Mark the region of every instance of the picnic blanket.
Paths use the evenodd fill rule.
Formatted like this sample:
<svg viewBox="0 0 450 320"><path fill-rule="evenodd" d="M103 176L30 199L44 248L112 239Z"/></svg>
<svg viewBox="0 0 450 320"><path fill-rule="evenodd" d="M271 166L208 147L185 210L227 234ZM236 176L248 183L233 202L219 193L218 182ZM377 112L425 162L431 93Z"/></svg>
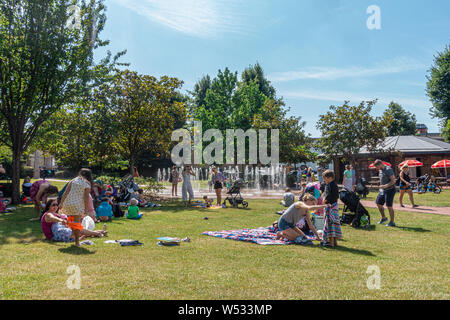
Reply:
<svg viewBox="0 0 450 320"><path fill-rule="evenodd" d="M226 231L206 231L201 234L220 238L227 239L250 242L255 243L261 245L285 245L296 244L296 242L287 240L286 239L276 240L276 234L278 229L272 226L268 227L262 227L255 229L230 230ZM308 234L307 237L308 240L316 240L316 237L312 234Z"/></svg>

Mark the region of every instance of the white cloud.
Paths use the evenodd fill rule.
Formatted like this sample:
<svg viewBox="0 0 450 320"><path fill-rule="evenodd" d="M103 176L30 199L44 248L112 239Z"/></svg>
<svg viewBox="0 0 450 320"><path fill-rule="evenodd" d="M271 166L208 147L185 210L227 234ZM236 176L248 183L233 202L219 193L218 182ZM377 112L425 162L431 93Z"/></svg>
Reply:
<svg viewBox="0 0 450 320"><path fill-rule="evenodd" d="M394 74L423 69L426 69L425 65L415 60L407 58L397 58L392 60L380 63L370 67L352 66L344 68L328 67L308 67L301 70L295 71L277 72L269 75L269 79L273 82L283 82L301 80L309 80L313 79L318 80L334 80L344 78L361 78L372 77L381 75Z"/></svg>
<svg viewBox="0 0 450 320"><path fill-rule="evenodd" d="M198 37L207 38L214 37L222 33L246 33L248 28L244 24L244 15L239 12L237 5L236 0L115 0L116 2L133 11L153 21L179 32Z"/></svg>
<svg viewBox="0 0 450 320"><path fill-rule="evenodd" d="M348 92L336 91L298 90L300 91L290 91L280 92L280 95L287 99L310 100L315 100L335 102L342 103L347 100L351 101L351 103L358 103L362 101L366 101L378 99L377 105L387 105L392 101L394 101L405 107L406 106L418 108L424 108L429 109L431 103L425 99L414 97L391 94L383 93L368 94Z"/></svg>

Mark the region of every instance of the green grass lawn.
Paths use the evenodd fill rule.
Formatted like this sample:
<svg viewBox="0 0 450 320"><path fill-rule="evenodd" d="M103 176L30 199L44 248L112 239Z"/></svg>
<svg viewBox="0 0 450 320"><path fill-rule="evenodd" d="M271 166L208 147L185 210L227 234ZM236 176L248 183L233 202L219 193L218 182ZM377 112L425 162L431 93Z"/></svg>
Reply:
<svg viewBox="0 0 450 320"><path fill-rule="evenodd" d="M444 190L440 194L436 194L429 192L420 194L416 193L413 193L415 203L421 206L447 207L450 207L450 190ZM367 198L361 200L375 201L378 194L379 193L375 191L371 191L367 197ZM408 194L405 193L403 200L403 205L410 205L410 200ZM399 192L397 192L394 199L394 203L399 204Z"/></svg>
<svg viewBox="0 0 450 320"><path fill-rule="evenodd" d="M449 227L450 217L403 212L397 212L398 229L375 225L374 230L357 230L343 225L344 240L337 249L324 249L316 244L312 247L292 246L266 246L200 235L204 231L251 228L270 225L279 217L273 213L280 208L275 200L250 200L249 209L227 209L211 210L184 208L179 202L169 203L160 209L146 209L144 218L139 221L117 219L107 225L111 233L108 238L94 239L95 245L79 248L63 243L51 243L44 240L39 223L27 221L35 214L30 206L20 208L14 213L0 214L0 298L5 299L449 299ZM69 290L65 284L69 276L66 272L70 265L80 266L82 279L80 290ZM381 290L367 289L367 267L377 265L381 272ZM191 243L183 243L178 247L158 247L156 238L162 236L191 237ZM138 239L145 244L140 247L122 247L117 244L103 244L104 239L125 239ZM375 222L379 217L374 210L370 210Z"/></svg>

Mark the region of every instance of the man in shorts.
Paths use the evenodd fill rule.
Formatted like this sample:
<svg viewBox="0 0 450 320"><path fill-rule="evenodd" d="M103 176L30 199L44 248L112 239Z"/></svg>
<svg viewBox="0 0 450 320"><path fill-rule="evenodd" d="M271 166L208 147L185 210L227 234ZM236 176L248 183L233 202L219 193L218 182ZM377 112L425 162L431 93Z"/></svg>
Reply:
<svg viewBox="0 0 450 320"><path fill-rule="evenodd" d="M389 219L385 216L384 207L385 204L388 209L390 217L390 222L385 226L395 227L394 216L393 202L396 191L395 184L396 181L393 169L391 167L387 166L380 160L375 160L374 165L378 171L379 169L380 187L379 194L376 200L377 205L382 217L378 224L383 224Z"/></svg>

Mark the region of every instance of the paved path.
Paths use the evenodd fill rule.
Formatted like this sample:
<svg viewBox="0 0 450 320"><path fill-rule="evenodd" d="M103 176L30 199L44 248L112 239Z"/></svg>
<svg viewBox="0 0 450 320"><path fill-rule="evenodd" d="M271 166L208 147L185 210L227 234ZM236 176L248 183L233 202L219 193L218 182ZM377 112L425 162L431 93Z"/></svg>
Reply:
<svg viewBox="0 0 450 320"><path fill-rule="evenodd" d="M408 205L404 207L402 207L398 204L394 204L394 210L397 211L404 211L421 213L430 214L445 215L450 216L450 207L439 207L421 206L416 208L412 208L412 206ZM366 207L373 208L377 208L375 201L361 200L361 203ZM386 214L387 213L387 209L385 209Z"/></svg>

